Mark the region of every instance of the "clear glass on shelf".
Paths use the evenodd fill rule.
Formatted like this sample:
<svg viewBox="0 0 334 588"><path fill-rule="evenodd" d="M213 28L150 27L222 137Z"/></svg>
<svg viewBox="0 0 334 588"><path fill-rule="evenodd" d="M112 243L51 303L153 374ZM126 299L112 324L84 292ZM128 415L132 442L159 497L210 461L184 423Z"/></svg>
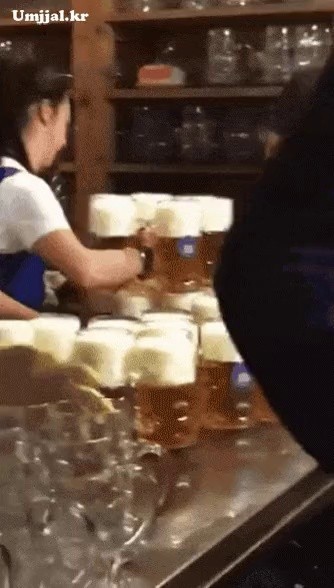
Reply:
<svg viewBox="0 0 334 588"><path fill-rule="evenodd" d="M330 53L332 47L333 41L332 31L330 27L323 25L316 25L297 26L295 32L295 43L294 66L296 71L318 70L323 67Z"/></svg>
<svg viewBox="0 0 334 588"><path fill-rule="evenodd" d="M263 82L270 84L280 84L288 82L290 80L293 70L291 54L290 31L288 27L268 26L266 29L266 37L264 53L264 65Z"/></svg>
<svg viewBox="0 0 334 588"><path fill-rule="evenodd" d="M232 6L235 7L243 7L256 3L261 3L261 0L217 0L217 6L220 7Z"/></svg>
<svg viewBox="0 0 334 588"><path fill-rule="evenodd" d="M216 3L215 0L182 0L181 4L181 8L185 9L196 10L201 10L210 8L215 7Z"/></svg>
<svg viewBox="0 0 334 588"><path fill-rule="evenodd" d="M242 73L239 66L240 61L239 56L239 52L234 33L231 29L223 28L219 29L213 29L208 32L208 69L207 80L209 84L224 84L229 85L241 83Z"/></svg>
<svg viewBox="0 0 334 588"><path fill-rule="evenodd" d="M12 48L12 41L8 39L6 39L0 38L0 56L3 54L8 53Z"/></svg>
<svg viewBox="0 0 334 588"><path fill-rule="evenodd" d="M225 159L230 162L236 162L241 163L254 162L260 160L262 151L258 136L257 126L258 122L258 113L256 109L244 108L237 108L227 112L223 122L223 150Z"/></svg>
<svg viewBox="0 0 334 588"><path fill-rule="evenodd" d="M145 13L157 10L160 10L164 8L164 0L132 0L130 4L131 4L131 8L136 11L145 12Z"/></svg>
<svg viewBox="0 0 334 588"><path fill-rule="evenodd" d="M200 106L188 106L183 111L183 119L181 128L178 129L181 159L188 161L209 161L214 149L215 122L207 117L205 110Z"/></svg>
<svg viewBox="0 0 334 588"><path fill-rule="evenodd" d="M155 108L147 106L135 108L133 112L132 127L130 133L130 157L132 161L156 163L164 163L172 160L175 152L175 127L173 118L166 109Z"/></svg>

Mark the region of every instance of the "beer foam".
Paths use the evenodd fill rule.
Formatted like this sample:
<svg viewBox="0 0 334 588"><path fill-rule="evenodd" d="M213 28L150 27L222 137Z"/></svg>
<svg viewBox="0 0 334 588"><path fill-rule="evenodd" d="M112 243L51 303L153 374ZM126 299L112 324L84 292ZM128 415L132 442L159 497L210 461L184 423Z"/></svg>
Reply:
<svg viewBox="0 0 334 588"><path fill-rule="evenodd" d="M71 355L76 335L80 328L80 322L79 318L73 316L41 315L32 321L31 321L34 333L34 347L39 351L51 355L55 361L60 363L67 362Z"/></svg>
<svg viewBox="0 0 334 588"><path fill-rule="evenodd" d="M219 304L218 300L213 291L212 292L202 292L197 295L193 302L191 310L195 320L200 324L206 321L213 320L220 320L221 317L220 312Z"/></svg>
<svg viewBox="0 0 334 588"><path fill-rule="evenodd" d="M95 319L91 319L88 324L87 327L88 330L97 329L115 329L129 331L134 334L138 333L142 325L136 320L125 319L101 318L97 318Z"/></svg>
<svg viewBox="0 0 334 588"><path fill-rule="evenodd" d="M131 195L135 202L136 208L136 216L140 226L141 225L147 223L152 223L155 219L158 206L158 203L172 199L172 196L169 194L145 193L135 193Z"/></svg>
<svg viewBox="0 0 334 588"><path fill-rule="evenodd" d="M193 237L199 237L201 233L202 217L202 209L200 203L195 200L189 200L180 198L158 204L155 223L158 235L167 238L181 238L186 236Z"/></svg>
<svg viewBox="0 0 334 588"><path fill-rule="evenodd" d="M202 325L200 331L202 356L204 360L225 363L241 363L242 360L226 328L225 324L222 321L206 322Z"/></svg>
<svg viewBox="0 0 334 588"><path fill-rule="evenodd" d="M133 347L135 340L135 336L129 332L119 329L91 329L79 333L75 341L71 361L72 365L87 367L91 369L94 374L101 387L111 388L112 389L126 385L127 379L125 363L127 355Z"/></svg>
<svg viewBox="0 0 334 588"><path fill-rule="evenodd" d="M143 322L146 329L147 325L155 325L161 334L166 331L170 332L172 330L177 331L177 329L186 329L190 330L193 336L193 341L197 348L199 340L199 332L198 327L192 320L192 316L183 312L153 312L143 316Z"/></svg>
<svg viewBox="0 0 334 588"><path fill-rule="evenodd" d="M152 332L143 337L139 337L132 351L128 357L128 369L130 374L141 384L153 386L179 386L194 383L196 379L196 363L193 343L182 333L155 334Z"/></svg>
<svg viewBox="0 0 334 588"><path fill-rule="evenodd" d="M224 198L213 197L209 197L206 201L202 200L202 229L204 233L221 232L225 232L229 230L233 221L233 205L232 200Z"/></svg>
<svg viewBox="0 0 334 588"><path fill-rule="evenodd" d="M16 346L33 347L34 341L34 332L32 324L31 325L32 321L22 320L0 320L0 347L9 347Z"/></svg>
<svg viewBox="0 0 334 588"><path fill-rule="evenodd" d="M90 199L90 232L101 238L122 237L133 235L136 229L136 207L134 202L130 196L111 195L96 195Z"/></svg>
<svg viewBox="0 0 334 588"><path fill-rule="evenodd" d="M136 318L139 319L146 312L152 309L152 303L149 297L144 295L136 294L128 291L124 289L121 289L116 292L114 296L115 308L115 314L120 316Z"/></svg>
<svg viewBox="0 0 334 588"><path fill-rule="evenodd" d="M185 311L190 313L192 309L194 299L198 296L198 292L188 292L190 293L175 294L169 293L165 293L162 300L162 307L165 309Z"/></svg>

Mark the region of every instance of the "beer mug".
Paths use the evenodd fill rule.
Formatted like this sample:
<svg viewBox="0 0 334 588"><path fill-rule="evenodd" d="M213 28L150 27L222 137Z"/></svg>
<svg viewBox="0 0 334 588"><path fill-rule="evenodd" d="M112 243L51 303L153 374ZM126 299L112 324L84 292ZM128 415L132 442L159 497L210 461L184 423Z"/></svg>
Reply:
<svg viewBox="0 0 334 588"><path fill-rule="evenodd" d="M219 321L221 317L219 303L214 291L211 289L206 289L196 294L194 298L192 304L191 311L195 321L199 325L208 321L215 320Z"/></svg>
<svg viewBox="0 0 334 588"><path fill-rule="evenodd" d="M94 237L96 247L106 249L122 249L131 244L137 229L136 222L136 207L133 199L129 196L125 196L110 194L97 194L90 197L89 231Z"/></svg>
<svg viewBox="0 0 334 588"><path fill-rule="evenodd" d="M245 429L255 425L251 407L251 388L252 380L222 321L211 321L203 324L200 329L200 365L199 369L202 373L202 378L209 384L209 394L208 407L204 422L204 428L212 430L232 430Z"/></svg>
<svg viewBox="0 0 334 588"><path fill-rule="evenodd" d="M127 397L127 387L128 379L126 369L126 362L128 353L132 350L135 340L135 334L126 328L105 328L93 328L82 330L77 336L74 345L71 360L72 365L88 369L94 376L99 385L100 391L103 395L111 399L126 395Z"/></svg>
<svg viewBox="0 0 334 588"><path fill-rule="evenodd" d="M71 356L76 335L79 332L81 324L79 318L73 315L42 314L37 318L32 320L31 323L34 333L34 348L43 353L40 357L45 361L45 354L48 354L51 362L61 364L67 362ZM40 367L43 368L42 364Z"/></svg>
<svg viewBox="0 0 334 588"><path fill-rule="evenodd" d="M199 340L199 331L198 327L194 321L191 313L184 311L173 310L175 311L165 311L161 312L157 311L145 312L142 317L142 322L144 323L144 327L155 327L156 331L161 332L176 330L180 328L188 330L196 349L198 348ZM138 332L142 330L141 328Z"/></svg>
<svg viewBox="0 0 334 588"><path fill-rule="evenodd" d="M150 193L133 193L132 197L135 203L136 209L136 218L138 229L147 227L154 224L157 211L158 205L161 202L167 201L172 199L172 195L168 194Z"/></svg>
<svg viewBox="0 0 334 588"><path fill-rule="evenodd" d="M200 246L200 253L203 264L203 272L204 276L203 285L212 285L215 268L224 240L224 236L231 226L233 221L233 204L231 200L224 198L208 197L205 202L202 198L203 215L202 218L202 227L203 235Z"/></svg>
<svg viewBox="0 0 334 588"><path fill-rule="evenodd" d="M159 240L157 248L157 272L167 281L167 292L181 293L185 291L198 291L199 279L201 272L201 266L199 254L199 246L201 238L201 204L193 198L177 197L170 201L159 203L157 211L155 224Z"/></svg>
<svg viewBox="0 0 334 588"><path fill-rule="evenodd" d="M23 320L0 320L0 348L16 346L32 347L34 343L34 332L31 321Z"/></svg>
<svg viewBox="0 0 334 588"><path fill-rule="evenodd" d="M136 424L139 437L148 441L152 441L170 449L184 448L193 445L197 441L202 422L202 416L206 406L206 393L199 394L197 384L197 349L190 329L184 327L185 323L181 321L174 321L169 327L164 323L159 322L146 324L137 336L137 340L132 353L128 357L128 368L131 379L136 391L136 401L137 413Z"/></svg>
<svg viewBox="0 0 334 588"><path fill-rule="evenodd" d="M134 318L126 317L115 318L110 315L101 315L90 319L87 326L87 330L96 329L118 329L128 331L135 334L140 330L141 326L140 322Z"/></svg>
<svg viewBox="0 0 334 588"><path fill-rule="evenodd" d="M192 308L194 299L197 297L198 293L197 291L193 292L175 293L166 292L163 294L161 304L163 311L183 311L191 313Z"/></svg>
<svg viewBox="0 0 334 588"><path fill-rule="evenodd" d="M154 309L159 303L159 294L151 287L140 280L135 280L117 291L113 296L114 304L114 316L122 316L131 318L140 319L144 312Z"/></svg>

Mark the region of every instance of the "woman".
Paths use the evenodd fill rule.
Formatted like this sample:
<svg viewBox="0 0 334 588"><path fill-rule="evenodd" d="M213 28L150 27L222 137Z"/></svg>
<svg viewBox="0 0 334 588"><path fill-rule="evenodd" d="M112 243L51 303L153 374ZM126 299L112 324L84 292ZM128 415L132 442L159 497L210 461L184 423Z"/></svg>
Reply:
<svg viewBox="0 0 334 588"><path fill-rule="evenodd" d="M262 179L256 189L249 214L232 229L225 245L215 279L215 288L220 301L223 316L228 328L248 366L258 380L275 410L303 447L328 471L334 472L334 196L334 54L318 82L311 106L297 131L284 141L277 156L269 162Z"/></svg>
<svg viewBox="0 0 334 588"><path fill-rule="evenodd" d="M135 277L149 273L153 262L152 244L154 236L144 231L139 238L143 248L118 251L97 251L88 249L82 245L71 230L60 205L46 182L41 178L52 166L65 146L70 122L69 82L70 76L59 74L52 68L40 62L34 50L29 45L23 44L0 57L0 267L0 318L33 319L43 305L44 295L43 275L46 263L63 273L72 284L88 290L103 288L115 288Z"/></svg>

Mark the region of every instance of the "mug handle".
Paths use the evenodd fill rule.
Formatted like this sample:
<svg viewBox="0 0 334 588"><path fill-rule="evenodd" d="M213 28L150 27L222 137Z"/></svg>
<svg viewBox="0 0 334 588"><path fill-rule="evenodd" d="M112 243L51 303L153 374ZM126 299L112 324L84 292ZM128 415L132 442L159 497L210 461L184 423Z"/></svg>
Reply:
<svg viewBox="0 0 334 588"><path fill-rule="evenodd" d="M151 458L154 464L152 468L152 472L155 477L157 483L160 490L157 502L156 514L159 514L164 508L169 498L172 487L172 459L170 453L160 445L155 443L151 443L140 440L136 442L138 447L137 452L137 459L141 461Z"/></svg>

